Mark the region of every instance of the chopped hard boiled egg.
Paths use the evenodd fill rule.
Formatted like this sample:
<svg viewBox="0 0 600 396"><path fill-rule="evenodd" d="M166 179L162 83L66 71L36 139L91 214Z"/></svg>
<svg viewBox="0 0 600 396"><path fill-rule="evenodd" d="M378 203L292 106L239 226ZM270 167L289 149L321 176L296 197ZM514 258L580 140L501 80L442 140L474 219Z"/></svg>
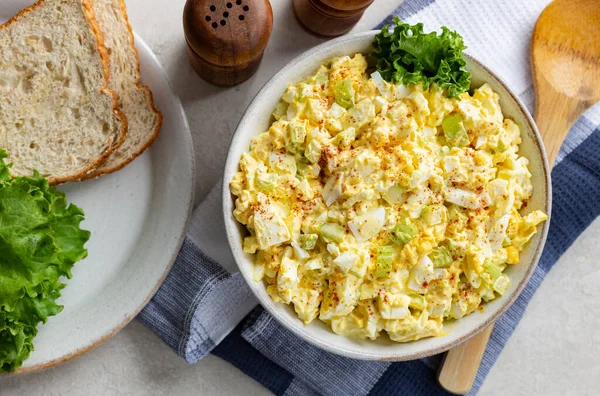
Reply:
<svg viewBox="0 0 600 396"><path fill-rule="evenodd" d="M316 319L327 323L335 333L352 337L374 339L386 332L393 341L404 342L443 334L444 321L463 317L509 290L510 280L504 269L519 263L521 251L547 216L539 211L520 214L533 193L527 159L519 156L520 130L517 124L502 116L498 95L487 85L450 100L439 87L406 86L385 81L378 72L368 75L366 58L359 54L336 59L318 69L315 75L287 89L273 113L275 119L269 130L257 136L240 159L240 170L229 183L236 198L235 218L250 231L244 239L244 251L255 255L255 280L267 282L267 293L277 302L293 305L300 320L307 324Z"/></svg>

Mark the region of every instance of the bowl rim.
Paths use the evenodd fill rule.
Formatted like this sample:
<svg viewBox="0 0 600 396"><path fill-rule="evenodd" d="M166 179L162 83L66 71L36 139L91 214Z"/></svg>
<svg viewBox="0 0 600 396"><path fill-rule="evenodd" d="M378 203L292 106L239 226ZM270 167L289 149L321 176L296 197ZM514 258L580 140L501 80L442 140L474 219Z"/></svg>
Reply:
<svg viewBox="0 0 600 396"><path fill-rule="evenodd" d="M552 185L550 175L550 169L544 144L536 124L531 115L517 95L497 73L466 52L465 57L493 77L511 96L533 132L534 142L541 156L541 160L543 167L542 178L546 188L545 204L547 208L548 220L544 222L539 233L540 237L531 261L520 282L510 295L504 295L500 306L490 317L483 321L474 329L459 338L450 338L442 345L396 356L383 356L377 353L342 347L330 344L312 335L307 327L299 328L290 323L272 306L259 294L257 289L259 282L255 282L250 271L245 270L247 260L233 248L234 234L238 232L235 220L231 220L231 206L224 203L232 200L229 183L226 179L229 169L233 166L238 166L239 158L233 158L233 152L242 137L240 132L248 121L249 117L255 108L260 108L262 98L275 82L279 81L297 64L324 50L331 49L343 44L368 37L374 37L381 30L372 30L348 35L325 42L306 51L294 58L268 80L251 101L242 116L231 139L225 164L222 187L223 213L228 245L239 271L263 308L268 312L283 326L302 339L324 350L338 355L361 360L403 361L423 358L445 352L465 342L478 334L493 323L508 310L521 294L536 268L543 251L547 238L551 218L552 200Z"/></svg>

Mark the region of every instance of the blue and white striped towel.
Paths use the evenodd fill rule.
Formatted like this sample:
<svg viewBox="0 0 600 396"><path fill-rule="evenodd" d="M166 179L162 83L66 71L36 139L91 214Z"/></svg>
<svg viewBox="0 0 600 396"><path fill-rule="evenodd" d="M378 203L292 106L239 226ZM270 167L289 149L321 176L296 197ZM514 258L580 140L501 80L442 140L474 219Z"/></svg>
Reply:
<svg viewBox="0 0 600 396"><path fill-rule="evenodd" d="M437 384L435 376L441 356L400 363L358 361L330 354L300 340L280 325L259 306L239 274L227 246L220 206L220 186L217 186L202 205L195 211L187 238L171 272L156 295L140 315L140 320L152 329L181 356L191 363L197 362L210 352L228 361L278 395L374 395L391 394L426 395L447 394ZM530 299L554 263L600 213L600 126L600 106L594 106L574 126L560 152L552 174L553 184L553 212L548 240L541 260L525 290L510 309L496 323L471 394L476 393L523 314ZM508 1L486 0L408 0L393 13L410 22L424 21L426 30L438 30L443 24L461 33L469 47L468 51L500 74L531 109L533 98L529 68L528 48L534 23L549 0ZM382 25L391 21L391 15Z"/></svg>

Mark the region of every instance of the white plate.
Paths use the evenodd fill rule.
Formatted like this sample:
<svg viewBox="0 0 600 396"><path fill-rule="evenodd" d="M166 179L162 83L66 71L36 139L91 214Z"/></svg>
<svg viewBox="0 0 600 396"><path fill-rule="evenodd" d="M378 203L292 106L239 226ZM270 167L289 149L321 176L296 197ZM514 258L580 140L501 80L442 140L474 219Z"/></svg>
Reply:
<svg viewBox="0 0 600 396"><path fill-rule="evenodd" d="M193 145L186 117L180 101L171 90L165 72L148 46L136 34L135 39L141 62L142 82L151 88L157 106L164 116L161 133L151 148L124 169L96 180L63 185L59 189L66 192L69 202L75 203L85 211L86 218L81 227L91 231L92 235L86 246L89 252L88 257L74 266L72 279L68 280L59 302L65 308L60 314L50 318L46 324L38 326L39 332L34 341L35 349L18 372L27 372L56 365L82 354L109 338L133 319L158 289L179 251L193 204L194 164ZM0 11L0 22L6 21L23 7L2 4ZM21 6L28 2L17 1Z"/></svg>

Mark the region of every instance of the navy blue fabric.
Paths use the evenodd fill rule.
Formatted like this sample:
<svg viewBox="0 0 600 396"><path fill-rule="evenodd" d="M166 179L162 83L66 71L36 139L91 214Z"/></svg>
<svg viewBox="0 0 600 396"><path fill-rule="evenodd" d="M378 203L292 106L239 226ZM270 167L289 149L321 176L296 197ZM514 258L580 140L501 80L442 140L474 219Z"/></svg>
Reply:
<svg viewBox="0 0 600 396"><path fill-rule="evenodd" d="M372 389L369 395L395 395L418 396L436 396L449 395L449 393L443 390L437 383L436 376L436 372L426 365L420 360L407 362L395 363L390 366Z"/></svg>
<svg viewBox="0 0 600 396"><path fill-rule="evenodd" d="M253 320L259 315L262 308L257 307L249 316L245 323L241 323L218 345L213 349L212 353L217 356L229 362L249 376L253 378L275 394L280 395L284 393L294 379L292 375L265 357L261 354L241 336L244 327L252 324Z"/></svg>
<svg viewBox="0 0 600 396"><path fill-rule="evenodd" d="M544 252L540 261L539 265L547 272L558 258L568 249L575 240L591 223L600 213L600 129L596 129L590 136L553 169L552 175L553 191L553 206L550 229Z"/></svg>

